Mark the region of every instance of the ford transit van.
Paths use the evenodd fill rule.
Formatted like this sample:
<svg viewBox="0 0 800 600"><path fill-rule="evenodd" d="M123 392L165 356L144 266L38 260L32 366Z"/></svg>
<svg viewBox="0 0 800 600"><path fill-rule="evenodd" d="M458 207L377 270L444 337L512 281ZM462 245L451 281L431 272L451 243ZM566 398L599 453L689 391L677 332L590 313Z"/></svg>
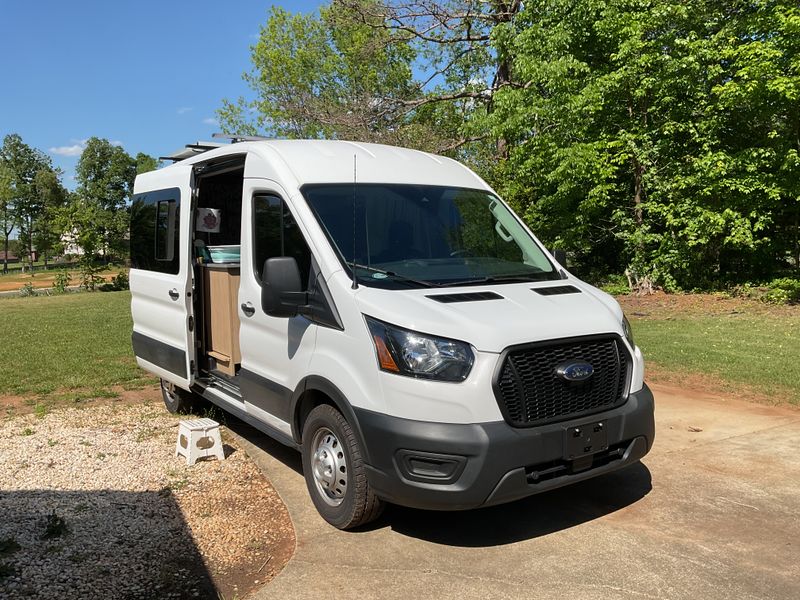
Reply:
<svg viewBox="0 0 800 600"><path fill-rule="evenodd" d="M341 141L245 140L213 148L194 147L171 166L137 176L131 206L131 302L134 351L139 365L159 377L168 410L188 411L204 398L300 452L308 491L322 517L340 529L352 528L377 518L386 502L427 509L468 509L512 501L635 464L650 450L654 439L654 400L643 380L643 358L619 305L612 297L572 276L481 177L454 160L408 149Z"/></svg>

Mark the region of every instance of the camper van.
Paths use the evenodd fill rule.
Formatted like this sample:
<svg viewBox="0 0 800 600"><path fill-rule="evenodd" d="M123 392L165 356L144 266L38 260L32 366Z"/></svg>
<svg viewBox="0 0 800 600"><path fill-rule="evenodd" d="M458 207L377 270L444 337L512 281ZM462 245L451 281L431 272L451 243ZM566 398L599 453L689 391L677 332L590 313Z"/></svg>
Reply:
<svg viewBox="0 0 800 600"><path fill-rule="evenodd" d="M190 411L206 400L302 453L303 472L311 498L322 517L342 530L375 520L386 502L425 509L460 510L505 503L636 464L650 449L654 440L654 398L643 380L644 363L625 316L614 298L574 277L484 180L455 160L409 149L344 141L236 140L231 143L189 145L170 166L137 176L130 210L132 344L138 365L159 377L166 407L171 412Z"/></svg>

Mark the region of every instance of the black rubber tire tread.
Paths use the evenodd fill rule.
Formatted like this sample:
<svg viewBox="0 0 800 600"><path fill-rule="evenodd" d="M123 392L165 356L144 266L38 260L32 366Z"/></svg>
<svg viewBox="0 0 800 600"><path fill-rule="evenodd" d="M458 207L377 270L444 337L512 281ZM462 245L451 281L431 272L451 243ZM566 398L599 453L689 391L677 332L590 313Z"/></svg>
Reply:
<svg viewBox="0 0 800 600"><path fill-rule="evenodd" d="M192 392L184 390L178 387L174 387L174 392L177 402L171 404L168 400L167 392L164 386L169 384L162 380L161 383L162 398L168 412L172 414L192 414L202 403L198 401L202 399Z"/></svg>
<svg viewBox="0 0 800 600"><path fill-rule="evenodd" d="M324 519L332 525L343 530L359 527L377 519L382 514L386 503L376 496L369 485L358 440L344 416L334 406L323 404L313 409L306 420L303 431L303 470L309 492L316 507ZM313 438L315 429L323 425L334 431L348 452L348 461L350 465L350 483L343 503L336 507L331 507L318 497L318 492L312 479L310 463L311 450L308 446Z"/></svg>

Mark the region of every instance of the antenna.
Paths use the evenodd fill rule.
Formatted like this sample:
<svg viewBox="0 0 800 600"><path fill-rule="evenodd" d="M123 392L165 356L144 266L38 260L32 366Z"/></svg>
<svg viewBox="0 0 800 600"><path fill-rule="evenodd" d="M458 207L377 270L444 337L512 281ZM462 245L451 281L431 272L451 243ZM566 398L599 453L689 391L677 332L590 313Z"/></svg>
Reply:
<svg viewBox="0 0 800 600"><path fill-rule="evenodd" d="M353 190L353 250L351 271L353 278L352 289L358 289L358 282L356 272L356 227L357 223L356 212L356 194L357 172L357 155L354 153Z"/></svg>

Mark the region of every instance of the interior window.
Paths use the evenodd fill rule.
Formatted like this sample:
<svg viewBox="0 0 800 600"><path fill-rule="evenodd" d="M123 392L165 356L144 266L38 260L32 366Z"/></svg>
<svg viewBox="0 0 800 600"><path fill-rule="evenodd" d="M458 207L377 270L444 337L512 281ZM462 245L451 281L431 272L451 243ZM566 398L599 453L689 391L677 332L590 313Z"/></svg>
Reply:
<svg viewBox="0 0 800 600"><path fill-rule="evenodd" d="M254 268L257 279L260 281L264 263L268 258L284 256L290 256L296 259L300 271L303 290L307 290L310 269L311 255L310 250L294 218L285 202L279 197L272 195L259 195L254 197L253 203L253 244L255 261Z"/></svg>

